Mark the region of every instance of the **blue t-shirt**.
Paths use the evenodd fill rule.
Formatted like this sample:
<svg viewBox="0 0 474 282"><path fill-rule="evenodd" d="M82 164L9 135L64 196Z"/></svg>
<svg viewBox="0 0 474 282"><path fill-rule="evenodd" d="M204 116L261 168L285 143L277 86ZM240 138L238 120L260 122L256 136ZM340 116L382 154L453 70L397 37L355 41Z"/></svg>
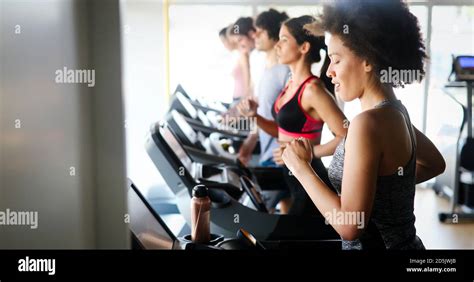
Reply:
<svg viewBox="0 0 474 282"><path fill-rule="evenodd" d="M259 106L256 112L261 116L270 120L274 120L272 116L272 108L277 97L285 86L290 74L289 66L277 64L270 68L265 68L260 79L257 90L257 94ZM279 146L277 139L264 132L263 130L259 129L258 133L260 142L261 155L259 160L260 164L267 164L271 161L273 161L273 150Z"/></svg>

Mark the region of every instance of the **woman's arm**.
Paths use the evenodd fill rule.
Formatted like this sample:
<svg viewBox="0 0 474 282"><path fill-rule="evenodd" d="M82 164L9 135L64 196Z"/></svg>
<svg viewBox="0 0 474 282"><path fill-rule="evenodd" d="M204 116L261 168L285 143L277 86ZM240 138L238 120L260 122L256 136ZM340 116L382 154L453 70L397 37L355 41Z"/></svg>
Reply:
<svg viewBox="0 0 474 282"><path fill-rule="evenodd" d="M302 106L309 109L308 113L314 118L322 119L328 126L335 136L332 140L324 144L314 146L313 151L314 156L318 158L325 156L329 156L333 154L337 146L341 141L344 136L346 136L348 125L349 123L345 116L339 108L335 100L320 83L311 83L306 87L302 97Z"/></svg>
<svg viewBox="0 0 474 282"><path fill-rule="evenodd" d="M237 108L241 115L250 118L256 118L257 126L259 127L268 134L275 138L278 138L278 126L276 122L272 120L268 120L257 113L258 104L254 100L250 98L246 98L241 101L237 106Z"/></svg>
<svg viewBox="0 0 474 282"><path fill-rule="evenodd" d="M283 154L283 159L285 163L302 185L318 209L343 239L348 240L355 240L367 225L373 205L380 157L380 149L371 142L377 138L375 122L371 115L362 114L354 119L349 130L345 145L345 155L341 193L340 197L324 184L312 169L305 154L311 150L309 141L304 140L305 145L300 141L293 141L287 145ZM362 222L338 222L339 218L360 218ZM339 215L336 219L333 215Z"/></svg>
<svg viewBox="0 0 474 282"><path fill-rule="evenodd" d="M256 116L257 124L260 128L268 134L275 138L278 138L278 126L276 122L272 120L269 120L257 114Z"/></svg>
<svg viewBox="0 0 474 282"><path fill-rule="evenodd" d="M257 144L258 138L258 134L253 132L251 132L244 141L239 150L238 157L241 162L246 165L248 164L252 157L252 154Z"/></svg>
<svg viewBox="0 0 474 282"><path fill-rule="evenodd" d="M416 149L416 182L417 184L428 180L444 172L446 165L444 159L441 154L432 142L422 133L417 129L413 127L415 132L417 148Z"/></svg>

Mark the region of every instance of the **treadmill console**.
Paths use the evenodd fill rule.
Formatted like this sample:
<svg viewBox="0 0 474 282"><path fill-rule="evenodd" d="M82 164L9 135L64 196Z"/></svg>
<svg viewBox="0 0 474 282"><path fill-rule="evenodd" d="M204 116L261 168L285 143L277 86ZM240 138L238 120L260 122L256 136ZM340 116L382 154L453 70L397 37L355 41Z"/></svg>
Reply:
<svg viewBox="0 0 474 282"><path fill-rule="evenodd" d="M162 128L164 127L160 127L160 130L162 135L170 147L179 159L185 168L190 173L192 173L193 169L193 162L181 145L177 140L173 134L168 127Z"/></svg>
<svg viewBox="0 0 474 282"><path fill-rule="evenodd" d="M191 118L196 119L198 118L198 113L197 111L187 98L180 92L176 92L175 95L178 100L184 108Z"/></svg>
<svg viewBox="0 0 474 282"><path fill-rule="evenodd" d="M474 56L466 55L463 55L459 56L453 57L453 67L452 72L450 76L453 74L455 75L455 80L458 81L474 81Z"/></svg>

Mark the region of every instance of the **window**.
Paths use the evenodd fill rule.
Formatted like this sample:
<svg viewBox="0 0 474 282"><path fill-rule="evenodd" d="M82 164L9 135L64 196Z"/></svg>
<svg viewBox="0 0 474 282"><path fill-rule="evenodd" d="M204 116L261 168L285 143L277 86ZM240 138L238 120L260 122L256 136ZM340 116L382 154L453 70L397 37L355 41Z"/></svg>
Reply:
<svg viewBox="0 0 474 282"><path fill-rule="evenodd" d="M395 92L397 95L398 99L400 99L407 109L410 115L410 119L414 126L421 130L423 126L423 112L424 96L426 79L424 79L419 83L415 82L402 88L396 88ZM427 43L427 29L428 11L427 7L423 6L410 6L409 8L412 13L417 17L420 25L422 36L425 42L425 47L428 48Z"/></svg>
<svg viewBox="0 0 474 282"><path fill-rule="evenodd" d="M322 6L320 5L302 6L296 6L280 5L272 6L274 5L270 6L258 6L257 8L257 12L260 13L268 10L271 8L273 8L281 12L283 11L287 13L290 18L297 17L305 15L317 16L318 15L322 12Z"/></svg>
<svg viewBox="0 0 474 282"><path fill-rule="evenodd" d="M462 117L462 113L454 101L445 94L448 92L463 104L466 104L466 88L455 88L443 89L448 79L452 66L452 55L474 55L474 6L434 6L432 13L431 58L431 68L428 111L427 118L428 122L427 127L427 135L431 138L436 139L441 134L449 128L452 130L459 130ZM457 132L453 132L452 135L457 136Z"/></svg>
<svg viewBox="0 0 474 282"><path fill-rule="evenodd" d="M241 16L252 16L252 10L250 6L219 5L171 5L169 9L170 21L170 68L171 92L177 84L182 84L184 88L191 96L204 97L208 100L214 100L228 102L232 101L233 87L233 80L231 73L236 55L230 53L223 46L218 36L220 29L233 23Z"/></svg>

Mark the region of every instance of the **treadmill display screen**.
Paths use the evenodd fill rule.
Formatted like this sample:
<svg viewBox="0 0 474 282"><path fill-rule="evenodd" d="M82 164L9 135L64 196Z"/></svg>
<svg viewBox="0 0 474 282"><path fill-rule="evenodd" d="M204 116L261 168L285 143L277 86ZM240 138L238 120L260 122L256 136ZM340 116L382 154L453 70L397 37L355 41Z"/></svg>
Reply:
<svg viewBox="0 0 474 282"><path fill-rule="evenodd" d="M163 136L169 146L179 159L184 167L186 168L189 173L193 172L192 171L192 168L193 162L184 150L184 149L178 141L170 130L169 128L165 128L164 130L163 128Z"/></svg>
<svg viewBox="0 0 474 282"><path fill-rule="evenodd" d="M464 57L459 57L459 64L462 69L474 69L474 57L466 56L462 56Z"/></svg>

